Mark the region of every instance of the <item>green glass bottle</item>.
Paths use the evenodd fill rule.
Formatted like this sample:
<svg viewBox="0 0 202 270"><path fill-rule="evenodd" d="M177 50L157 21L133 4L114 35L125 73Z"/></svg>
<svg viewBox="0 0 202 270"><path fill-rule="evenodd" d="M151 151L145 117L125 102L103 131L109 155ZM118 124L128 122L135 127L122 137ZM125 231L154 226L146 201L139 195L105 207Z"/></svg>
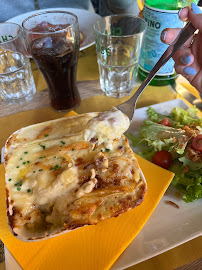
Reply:
<svg viewBox="0 0 202 270"><path fill-rule="evenodd" d="M159 0L145 0L143 12L143 17L147 23L147 30L145 36L145 38L140 57L138 74L139 78L143 81L164 52L167 49L168 45L164 44L160 39L161 32L166 28L182 28L184 23L180 19L179 21L178 13L180 9L186 6L190 6L193 2L197 4L198 0L165 0L167 1ZM174 69L174 62L171 58L161 69L150 83L152 85L156 85L161 86L171 84L175 81L177 75Z"/></svg>

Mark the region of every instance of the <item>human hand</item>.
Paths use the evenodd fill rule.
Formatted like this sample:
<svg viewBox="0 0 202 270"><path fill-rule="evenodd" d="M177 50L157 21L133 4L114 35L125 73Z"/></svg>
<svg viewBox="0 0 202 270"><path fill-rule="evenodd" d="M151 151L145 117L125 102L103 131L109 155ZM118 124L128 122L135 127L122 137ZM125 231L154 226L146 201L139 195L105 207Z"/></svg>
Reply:
<svg viewBox="0 0 202 270"><path fill-rule="evenodd" d="M179 18L183 21L191 21L194 27L200 31L193 36L174 54L173 58L175 62L175 69L177 73L183 75L202 95L202 13L200 9L197 5L192 3L192 9L187 7L180 10L179 14ZM161 39L163 43L170 44L176 38L179 33L181 29L168 28L163 30L161 34Z"/></svg>

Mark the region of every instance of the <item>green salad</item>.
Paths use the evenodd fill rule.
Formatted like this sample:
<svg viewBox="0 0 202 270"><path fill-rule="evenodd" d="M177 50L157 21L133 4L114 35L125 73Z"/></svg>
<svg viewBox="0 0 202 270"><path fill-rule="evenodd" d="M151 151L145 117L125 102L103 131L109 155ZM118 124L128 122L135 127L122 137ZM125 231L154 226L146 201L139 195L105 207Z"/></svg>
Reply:
<svg viewBox="0 0 202 270"><path fill-rule="evenodd" d="M202 119L197 117L198 110L195 106L185 110L179 107L173 108L170 115L167 116L157 113L154 108L149 107L147 111L148 116L148 120L145 120L140 128L138 137L134 136L133 134L127 133L126 136L131 143L132 147L141 146L142 151L138 154L150 161L158 165L175 173L172 183L182 194L184 202L191 202L202 197Z"/></svg>

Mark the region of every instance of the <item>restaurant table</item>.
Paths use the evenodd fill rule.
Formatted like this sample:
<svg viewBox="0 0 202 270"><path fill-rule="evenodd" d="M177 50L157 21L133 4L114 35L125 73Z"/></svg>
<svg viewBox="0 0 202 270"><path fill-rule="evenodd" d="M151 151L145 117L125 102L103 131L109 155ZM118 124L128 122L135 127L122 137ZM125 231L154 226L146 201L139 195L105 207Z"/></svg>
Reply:
<svg viewBox="0 0 202 270"><path fill-rule="evenodd" d="M89 111L88 108L89 101L91 102L90 111L102 111L110 109L112 103L115 107L129 98L129 96L120 99L105 97L103 92L100 89L98 69L96 58L95 46L91 46L91 47L79 53L77 76L78 86L82 102L80 106L75 111L78 113L84 113ZM0 118L1 124L4 128L4 132L1 131L0 136L0 148L4 145L7 137L18 128L17 124L13 121L15 114L19 114L28 115L34 117L32 110L38 109L41 113L41 117L36 121L39 122L54 119L64 116L64 113L60 113L55 111L50 108L47 87L46 83L36 64L31 60L32 69L37 89L37 92L32 100L22 105L9 105L2 101L0 101ZM202 270L202 237L199 237L150 259L128 268L128 270L149 270L158 269L169 270L173 269L184 270ZM137 102L137 108L146 106L181 97L173 90L171 86L158 87L148 86ZM181 78L178 78L177 82L186 85L195 96L199 97L199 96L196 90L188 85L186 81ZM5 269L5 264L0 262L0 270ZM7 256L13 260L12 256L7 250ZM28 126L30 119L25 119L25 122ZM134 93L140 83L138 80L137 85L133 92Z"/></svg>

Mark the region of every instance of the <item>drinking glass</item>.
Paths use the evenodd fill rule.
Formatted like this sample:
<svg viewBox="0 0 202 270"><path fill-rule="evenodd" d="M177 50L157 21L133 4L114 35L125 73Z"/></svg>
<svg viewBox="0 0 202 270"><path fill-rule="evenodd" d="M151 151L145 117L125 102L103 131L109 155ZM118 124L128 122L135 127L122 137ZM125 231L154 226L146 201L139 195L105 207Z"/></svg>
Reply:
<svg viewBox="0 0 202 270"><path fill-rule="evenodd" d="M22 33L22 29L20 25L13 23L8 23L0 23L0 95L3 100L10 104L21 104L32 99L34 94L36 93L36 89L33 77L29 60L27 56L26 50L24 42Z"/></svg>
<svg viewBox="0 0 202 270"><path fill-rule="evenodd" d="M113 15L102 18L95 23L94 28L96 44L97 60L99 69L101 89L104 91L107 96L119 98L131 94L131 92L135 86L136 78L137 77L138 63L141 48L146 28L146 23L143 19L129 15Z"/></svg>
<svg viewBox="0 0 202 270"><path fill-rule="evenodd" d="M76 81L77 59L79 50L80 38L78 22L77 16L69 12L57 11L49 11L47 12L42 12L31 16L24 20L22 24L23 27L25 40L28 51L36 62L46 81L48 86L51 105L56 111L68 111L80 105L80 96L77 88Z"/></svg>

